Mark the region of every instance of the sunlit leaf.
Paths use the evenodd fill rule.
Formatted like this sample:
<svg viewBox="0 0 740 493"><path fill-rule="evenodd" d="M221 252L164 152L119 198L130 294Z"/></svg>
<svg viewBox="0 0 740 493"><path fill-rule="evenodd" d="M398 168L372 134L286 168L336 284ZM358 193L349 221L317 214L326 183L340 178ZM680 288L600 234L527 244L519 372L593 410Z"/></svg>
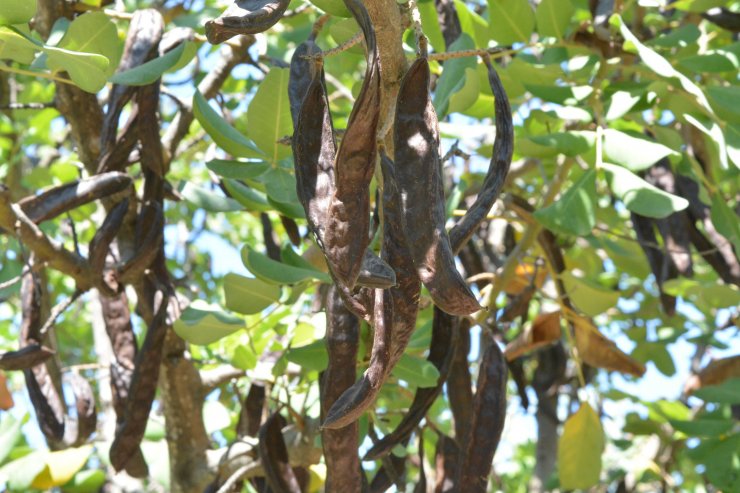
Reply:
<svg viewBox="0 0 740 493"><path fill-rule="evenodd" d="M209 304L201 300L196 300L182 312L181 316L175 323L173 327L178 335L190 343L200 345L208 345L245 327L244 321L240 318L222 311L218 306Z"/></svg>
<svg viewBox="0 0 740 493"><path fill-rule="evenodd" d="M584 402L576 413L570 416L566 421L558 445L558 472L560 487L565 490L578 489L587 489L599 482L602 465L602 456L605 445L604 433L599 417L590 405Z"/></svg>
<svg viewBox="0 0 740 493"><path fill-rule="evenodd" d="M280 287L260 280L246 277L233 273L229 273L224 278L224 290L227 308L232 311L244 314L251 314L258 313L279 300L281 292Z"/></svg>
<svg viewBox="0 0 740 493"><path fill-rule="evenodd" d="M596 192L595 184L596 172L592 170L588 170L554 203L547 207L535 212L534 217L547 228L557 232L581 236L589 234L595 224Z"/></svg>

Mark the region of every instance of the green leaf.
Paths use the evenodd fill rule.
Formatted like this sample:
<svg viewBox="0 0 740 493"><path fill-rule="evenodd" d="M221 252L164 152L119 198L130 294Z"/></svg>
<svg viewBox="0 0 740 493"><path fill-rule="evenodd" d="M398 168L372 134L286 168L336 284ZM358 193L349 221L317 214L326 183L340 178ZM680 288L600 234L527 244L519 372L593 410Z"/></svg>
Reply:
<svg viewBox="0 0 740 493"><path fill-rule="evenodd" d="M335 16L342 17L351 17L351 14L347 8L342 0L310 0L314 5L328 14Z"/></svg>
<svg viewBox="0 0 740 493"><path fill-rule="evenodd" d="M618 90L612 94L609 101L609 106L605 118L608 121L613 121L622 117L635 107L642 98L644 94L644 90L634 90L630 91L624 90Z"/></svg>
<svg viewBox="0 0 740 493"><path fill-rule="evenodd" d="M86 92L96 93L104 87L107 81L107 76L110 64L109 59L102 55L93 53L84 53L48 46L44 46L43 50L47 57L47 64L53 72L66 71L74 83Z"/></svg>
<svg viewBox="0 0 740 493"><path fill-rule="evenodd" d="M278 202L286 203L297 202L296 180L293 174L281 168L271 168L254 180L264 184L268 197Z"/></svg>
<svg viewBox="0 0 740 493"><path fill-rule="evenodd" d="M288 202L282 202L274 200L273 198L268 196L267 199L269 204L276 210L283 215L293 219L305 219L305 212L301 204L296 200Z"/></svg>
<svg viewBox="0 0 740 493"><path fill-rule="evenodd" d="M118 65L122 48L118 38L116 26L104 12L89 12L74 19L67 30L58 47L78 52L93 53L103 55L109 62L106 77L110 76Z"/></svg>
<svg viewBox="0 0 740 493"><path fill-rule="evenodd" d="M560 274L560 278L563 282L566 290L573 303L585 314L589 316L595 316L611 308L615 307L620 296L620 292L605 289L586 279L577 277L569 271L565 271Z"/></svg>
<svg viewBox="0 0 740 493"><path fill-rule="evenodd" d="M216 144L225 151L233 156L247 158L258 158L263 157L263 154L253 143L225 121L208 103L199 91L196 89L193 99L193 112L195 117L204 129L211 137Z"/></svg>
<svg viewBox="0 0 740 493"><path fill-rule="evenodd" d="M0 8L0 25L27 24L36 13L37 3L35 0L3 0L2 10Z"/></svg>
<svg viewBox="0 0 740 493"><path fill-rule="evenodd" d="M287 349L286 357L289 361L298 365L309 371L323 371L328 365L328 356L325 345L324 340L319 340L304 346Z"/></svg>
<svg viewBox="0 0 740 493"><path fill-rule="evenodd" d="M543 36L553 37L559 39L563 39L565 31L575 10L570 0L543 0L539 5L535 13L538 33Z"/></svg>
<svg viewBox="0 0 740 493"><path fill-rule="evenodd" d="M280 160L292 155L291 146L278 143L279 140L294 133L288 98L288 83L290 72L290 68L272 68L259 85L256 93L249 105L247 112L248 129L249 136L259 149L265 153L269 162L276 163Z"/></svg>
<svg viewBox="0 0 740 493"><path fill-rule="evenodd" d="M266 195L262 192L256 190L235 180L228 179L224 179L222 183L232 198L244 206L247 210L261 212L267 212L273 210L273 208L267 199Z"/></svg>
<svg viewBox="0 0 740 493"><path fill-rule="evenodd" d="M114 74L109 80L116 84L131 86L140 86L152 84L179 61L185 50L185 43L181 43L180 45L163 55L128 70Z"/></svg>
<svg viewBox="0 0 740 493"><path fill-rule="evenodd" d="M734 285L707 283L702 286L698 293L703 302L712 308L726 308L730 309L740 305L740 290Z"/></svg>
<svg viewBox="0 0 740 493"><path fill-rule="evenodd" d="M730 378L718 385L709 386L696 390L692 395L707 402L713 402L729 404L740 404L740 378Z"/></svg>
<svg viewBox="0 0 740 493"><path fill-rule="evenodd" d="M531 35L534 29L535 21L535 14L527 0L488 0L491 35L491 37L501 45L510 45L517 42L528 42Z"/></svg>
<svg viewBox="0 0 740 493"><path fill-rule="evenodd" d="M315 270L305 269L291 266L274 260L245 246L242 250L241 253L243 263L252 274L268 283L279 284L296 284L303 281L315 279L326 283L330 283L331 279L328 275Z"/></svg>
<svg viewBox="0 0 740 493"><path fill-rule="evenodd" d="M620 199L630 211L649 217L662 218L688 207L688 200L666 192L652 185L625 168L607 163L602 163L602 167L607 173L607 179L614 195Z"/></svg>
<svg viewBox="0 0 740 493"><path fill-rule="evenodd" d="M711 219L718 232L727 238L734 246L736 252L740 252L740 222L737 215L727 204L723 197L718 193L714 193L711 198Z"/></svg>
<svg viewBox="0 0 740 493"><path fill-rule="evenodd" d="M460 23L462 33L468 33L472 35L478 48L483 49L487 49L490 36L490 31L488 22L479 15L470 9L464 1L460 0L455 0L454 4Z"/></svg>
<svg viewBox="0 0 740 493"><path fill-rule="evenodd" d="M256 179L262 174L266 172L271 166L267 163L262 161L258 162L250 162L214 159L206 163L206 167L221 177L242 180L251 180Z"/></svg>
<svg viewBox="0 0 740 493"><path fill-rule="evenodd" d="M179 189L182 196L189 202L195 206L210 212L227 212L244 210L242 205L237 201L219 194L215 192L189 182L181 182Z"/></svg>
<svg viewBox="0 0 740 493"><path fill-rule="evenodd" d="M435 366L428 360L406 354L403 354L392 372L394 376L411 384L417 387L435 387L440 376L439 372Z"/></svg>
<svg viewBox="0 0 740 493"><path fill-rule="evenodd" d="M533 96L541 98L546 101L564 105L577 106L583 100L590 96L593 91L592 86L576 86L554 85L547 85L529 84L525 83L524 86Z"/></svg>
<svg viewBox="0 0 740 493"><path fill-rule="evenodd" d="M530 140L540 145L551 148L555 154L563 154L571 157L583 154L590 150L593 146L595 142L595 136L594 132L586 131L570 131L534 136L530 137Z"/></svg>
<svg viewBox="0 0 740 493"><path fill-rule="evenodd" d="M677 47L684 48L692 45L698 40L701 35L699 28L694 24L686 24L668 31L668 32L650 40L646 44L650 46L665 48L670 48Z"/></svg>
<svg viewBox="0 0 740 493"><path fill-rule="evenodd" d="M700 55L694 55L679 59L678 63L681 67L697 73L709 73L736 72L738 68L736 64L737 60L727 52L716 51Z"/></svg>
<svg viewBox="0 0 740 493"><path fill-rule="evenodd" d="M579 236L588 235L595 224L596 189L595 185L596 171L588 170L554 203L549 206L534 213L534 217L547 228L557 232Z"/></svg>
<svg viewBox="0 0 740 493"><path fill-rule="evenodd" d="M449 105L448 109L449 113L459 112L463 112L472 106L476 101L480 95L479 80L475 68L465 68L464 84L458 91L451 94L449 101Z"/></svg>
<svg viewBox="0 0 740 493"><path fill-rule="evenodd" d="M232 311L243 314L254 314L260 312L279 300L281 293L280 287L273 284L266 283L258 279L250 278L229 272L224 278L224 289L226 304L226 308Z"/></svg>
<svg viewBox="0 0 740 493"><path fill-rule="evenodd" d="M12 461L4 465L0 470L0 480L7 479L7 486L12 491L28 491L33 481L46 467L46 457L49 452L46 450L41 450L32 452L18 459Z"/></svg>
<svg viewBox="0 0 740 493"><path fill-rule="evenodd" d="M445 42L439 23L434 0L420 0L417 4L421 19L422 29L425 35L427 36L432 47L437 52L445 52Z"/></svg>
<svg viewBox="0 0 740 493"><path fill-rule="evenodd" d="M605 156L610 161L620 165L632 171L640 171L650 167L663 158L670 156L676 156L679 154L664 145L656 142L639 137L633 136L614 129L607 129L604 133L604 150Z"/></svg>
<svg viewBox="0 0 740 493"><path fill-rule="evenodd" d="M247 371L256 368L258 361L257 356L253 350L244 345L238 345L234 350L231 362L237 368Z"/></svg>
<svg viewBox="0 0 740 493"><path fill-rule="evenodd" d="M729 419L703 419L699 418L691 421L673 420L668 421L674 429L683 433L689 436L716 436L724 434L731 430L733 426L733 420Z"/></svg>
<svg viewBox="0 0 740 493"><path fill-rule="evenodd" d="M37 51L41 48L30 41L12 30L4 27L0 27L0 60L10 60L18 62L22 64L30 64L33 60Z"/></svg>
<svg viewBox="0 0 740 493"><path fill-rule="evenodd" d="M0 464L4 461L22 435L21 428L23 424L23 420L19 420L13 417L11 414L3 413L1 422L0 423Z"/></svg>
<svg viewBox="0 0 740 493"><path fill-rule="evenodd" d="M173 328L177 334L191 344L200 345L207 345L244 328L244 321L240 318L222 311L218 306L209 304L201 300L196 300L182 312L181 316L175 323Z"/></svg>
<svg viewBox="0 0 740 493"><path fill-rule="evenodd" d="M578 489L587 489L598 483L602 465L602 455L605 444L604 433L598 416L589 404L584 402L576 413L570 416L564 424L563 432L558 445L558 473L561 489L565 490Z"/></svg>
<svg viewBox="0 0 740 493"><path fill-rule="evenodd" d="M437 84L433 100L434 107L440 118L447 114L450 100L453 94L462 90L466 83L466 69L473 69L473 76L477 78L477 74L475 73L476 63L475 59L468 57L454 58L446 63ZM450 46L449 51L458 51L471 49L475 49L475 44L470 36L464 33Z"/></svg>
<svg viewBox="0 0 740 493"><path fill-rule="evenodd" d="M106 475L104 471L97 469L93 470L89 469L79 471L69 482L64 485L63 493L97 493L106 482Z"/></svg>

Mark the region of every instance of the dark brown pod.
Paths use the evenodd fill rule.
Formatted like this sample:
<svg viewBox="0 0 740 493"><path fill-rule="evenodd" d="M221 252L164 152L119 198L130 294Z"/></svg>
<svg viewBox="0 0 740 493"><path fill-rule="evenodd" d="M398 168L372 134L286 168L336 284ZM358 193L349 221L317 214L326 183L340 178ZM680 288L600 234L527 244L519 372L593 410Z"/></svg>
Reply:
<svg viewBox="0 0 740 493"><path fill-rule="evenodd" d="M472 419L466 443L465 457L460 470L460 491L475 493L486 493L493 458L501 437L506 417L506 384L508 372L504 356L495 341L489 339L489 345L484 354L480 366L476 394L473 402Z"/></svg>
<svg viewBox="0 0 740 493"><path fill-rule="evenodd" d="M23 370L31 368L46 361L50 357L56 352L39 344L32 343L16 351L10 351L0 354L0 369L8 371L17 370Z"/></svg>
<svg viewBox="0 0 740 493"><path fill-rule="evenodd" d="M278 413L273 413L260 428L258 435L259 441L258 445L259 457L265 473L265 477L271 490L276 493L302 493L295 475L290 465L287 450L282 433L282 429L285 424L285 419Z"/></svg>
<svg viewBox="0 0 740 493"><path fill-rule="evenodd" d="M417 59L404 76L399 90L394 128L395 159L398 184L402 199L403 219L409 247L412 253L419 277L429 291L435 304L443 310L453 315L467 315L481 308L476 299L457 270L453 253L445 227L445 205L439 149L439 138L437 117L429 95L430 74L428 60L423 57Z"/></svg>
<svg viewBox="0 0 740 493"><path fill-rule="evenodd" d="M72 373L69 380L75 399L75 405L77 413L77 435L72 445L77 446L84 444L91 435L95 432L97 424L97 415L94 395L91 387L87 380L78 374Z"/></svg>
<svg viewBox="0 0 740 493"><path fill-rule="evenodd" d="M450 231L450 242L454 252L459 252L485 218L501 192L508 174L513 154L514 136L511 107L506 93L499 77L488 58L484 56L484 61L487 65L489 82L495 99L494 107L496 131L493 152L488 171L480 191L477 196L475 201L462 218Z"/></svg>
<svg viewBox="0 0 740 493"><path fill-rule="evenodd" d="M345 134L336 157L336 188L330 204L324 244L325 249L333 253L327 259L336 278L350 289L354 288L369 241L370 211L369 186L373 176L377 156L376 139L380 106L380 65L373 26L364 5L359 0L345 0L346 5L363 31L367 52L367 64L364 81L349 118Z"/></svg>
<svg viewBox="0 0 740 493"><path fill-rule="evenodd" d="M410 408L394 431L385 436L374 444L372 448L365 455L364 460L375 460L387 454L397 445L408 439L417 427L441 392L448 375L458 342L459 331L457 325L458 319L435 308L433 322L432 336L429 354L427 358L438 370L440 374L436 387L418 388Z"/></svg>
<svg viewBox="0 0 740 493"><path fill-rule="evenodd" d="M460 459L461 451L459 446L455 440L445 435L440 434L438 437L437 446L435 454L436 470L436 480L434 493L457 493L465 490L460 489L459 482L458 473L460 465Z"/></svg>
<svg viewBox="0 0 740 493"><path fill-rule="evenodd" d="M294 126L297 124L300 111L302 104L311 83L316 75L317 71L321 70L321 63L311 58L306 57L319 55L321 51L312 35L304 42L299 45L295 50L291 59L288 92L292 119Z"/></svg>
<svg viewBox="0 0 740 493"><path fill-rule="evenodd" d="M356 376L357 354L359 346L360 330L358 318L348 311L335 287L331 287L327 299L327 323L326 344L328 355L328 365L321 378L321 402L322 416L326 413L343 392L354 384ZM327 470L325 489L327 493L361 491L362 482L358 452L359 445L358 424L354 423L349 426L336 430L322 429L322 444Z"/></svg>
<svg viewBox="0 0 740 493"><path fill-rule="evenodd" d="M124 199L110 210L103 223L96 232L89 245L89 264L93 272L102 274L105 267L105 263L111 242L113 241L121 228L123 221L128 210L129 199Z"/></svg>
<svg viewBox="0 0 740 493"><path fill-rule="evenodd" d="M217 18L206 23L206 35L210 43L219 44L237 35L248 34L257 34L265 31L278 22L289 5L290 0L237 0L231 5Z"/></svg>
<svg viewBox="0 0 740 493"><path fill-rule="evenodd" d="M385 289L396 285L396 276L394 270L388 263L377 256L371 250L366 249L360 272L358 277L357 284L364 287Z"/></svg>
<svg viewBox="0 0 740 493"><path fill-rule="evenodd" d="M42 364L32 369L25 369L24 374L27 388L31 402L34 408L39 426L45 437L52 442L58 442L63 439L65 427L64 416L64 406L60 396L55 387L46 366Z"/></svg>
<svg viewBox="0 0 740 493"><path fill-rule="evenodd" d="M165 337L168 327L166 323L167 307L169 298L164 296L156 314L149 326L140 351L137 355L134 372L125 405L124 420L118 424L114 440L109 453L111 464L117 471L124 469L129 461L137 452L144 434L149 414L156 390L159 374L163 346Z"/></svg>
<svg viewBox="0 0 740 493"><path fill-rule="evenodd" d="M631 212L631 218L634 231L642 249L645 254L659 289L661 302L663 309L667 315L672 316L675 312L676 298L664 292L662 288L663 284L668 280L676 278L678 274L677 270L670 257L658 248L651 245L658 245L654 229L654 220L650 218Z"/></svg>
<svg viewBox="0 0 740 493"><path fill-rule="evenodd" d="M131 186L132 181L130 177L123 173L114 171L97 175L46 190L40 194L22 199L19 204L26 215L36 224L56 217L84 204L109 196L122 191Z"/></svg>

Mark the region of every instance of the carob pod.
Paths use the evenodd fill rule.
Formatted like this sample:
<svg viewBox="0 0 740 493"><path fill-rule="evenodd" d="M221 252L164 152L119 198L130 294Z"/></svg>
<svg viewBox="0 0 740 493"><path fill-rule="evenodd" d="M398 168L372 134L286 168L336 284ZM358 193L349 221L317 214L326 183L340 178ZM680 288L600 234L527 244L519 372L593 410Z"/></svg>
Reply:
<svg viewBox="0 0 740 493"><path fill-rule="evenodd" d="M359 0L345 0L345 4L363 31L367 52L367 64L364 81L349 118L346 130L336 156L335 165L336 188L329 205L328 221L323 242L328 263L336 278L350 289L354 288L369 241L370 217L369 187L374 173L377 152L376 139L380 107L380 64L374 30L367 11Z"/></svg>
<svg viewBox="0 0 740 493"><path fill-rule="evenodd" d="M676 298L664 292L662 286L668 280L676 278L678 274L677 270L670 257L664 254L656 245L658 244L654 229L654 223L653 219L632 212L631 219L635 234L646 257L659 289L661 303L666 314L672 316L675 312Z"/></svg>
<svg viewBox="0 0 740 493"><path fill-rule="evenodd" d="M375 295L376 310L374 319L375 333L370 366L363 378L345 392L330 410L323 424L324 428L340 428L357 419L374 401L391 371L402 355L414 330L417 316L420 284L410 251L407 245L402 224L401 198L397 186L392 162L381 149L381 165L384 178L383 206L384 222L382 257L396 272L397 285L385 290L376 290Z"/></svg>
<svg viewBox="0 0 740 493"><path fill-rule="evenodd" d="M373 344L369 366L361 378L341 395L328 411L325 419L322 424L322 429L336 429L344 427L357 420L361 415L374 401L387 376L388 366L390 359L391 335L391 327L393 323L393 306L389 290L376 289L374 299L374 312L373 316L374 326Z"/></svg>
<svg viewBox="0 0 740 493"><path fill-rule="evenodd" d="M325 415L342 393L354 384L356 376L357 354L359 346L359 319L347 310L338 293L336 287L331 287L327 297L327 325L326 342L328 357L328 365L321 378L321 403L322 415ZM357 422L338 430L322 429L322 444L327 471L325 489L326 493L362 491L362 479L358 452L359 444L358 425Z"/></svg>
<svg viewBox="0 0 740 493"><path fill-rule="evenodd" d="M468 320L462 320L459 325L459 336L458 343L447 380L447 391L450 408L452 412L455 428L455 438L460 446L464 446L472 422L473 404L473 396L468 357L471 345L470 324Z"/></svg>
<svg viewBox="0 0 740 493"><path fill-rule="evenodd" d="M480 309L481 307L456 268L454 256L445 227L445 204L439 148L438 121L429 94L430 76L429 64L426 57L420 57L412 65L402 80L398 95L394 128L396 175L402 200L403 224L419 277L429 291L435 304L446 312L455 315L467 315Z"/></svg>
<svg viewBox="0 0 740 493"><path fill-rule="evenodd" d="M161 299L158 309L149 326L140 351L136 357L134 370L125 405L124 418L117 426L116 433L109 455L112 466L118 471L122 470L139 450L139 446L143 437L152 403L154 399L159 375L162 352L165 336L168 328L166 320L169 297L165 294Z"/></svg>
<svg viewBox="0 0 740 493"><path fill-rule="evenodd" d="M406 458L392 454L382 462L384 463L373 478L369 486L369 493L382 493L394 486L398 486L399 478L401 483L406 473Z"/></svg>
<svg viewBox="0 0 740 493"><path fill-rule="evenodd" d="M364 287L385 289L396 285L397 280L394 269L384 260L376 256L370 249L366 249L358 279L357 284Z"/></svg>
<svg viewBox="0 0 740 493"><path fill-rule="evenodd" d="M259 457L264 470L267 483L273 493L302 493L295 475L289 463L288 453L281 430L285 424L285 419L278 413L273 413L260 428L258 435L259 440L258 445Z"/></svg>
<svg viewBox="0 0 740 493"><path fill-rule="evenodd" d="M39 426L46 439L52 443L60 442L64 438L65 423L64 418L65 410L64 403L45 363L23 370L29 396L35 411ZM42 341L40 330L43 324L41 319L42 309L42 293L41 278L36 272L30 271L23 276L21 286L22 317L20 335L21 350L30 345L40 345Z"/></svg>
<svg viewBox="0 0 740 493"><path fill-rule="evenodd" d="M326 238L332 200L336 190L334 161L336 153L336 145L323 76L322 61L318 59L307 60L301 57L300 53L312 54L316 48L311 39L297 49L291 64L292 68L289 86L289 93L294 121L294 133L292 142L298 197L306 213L307 223L326 259L330 274L339 288L342 298L349 309L363 320L370 321L372 313L372 290L366 289L354 290L338 278L333 267L336 263L341 261L336 251L328 250Z"/></svg>
<svg viewBox="0 0 740 493"><path fill-rule="evenodd" d="M414 493L426 493L427 489L427 485L425 468L424 447L423 432L420 432L418 436L418 449L419 471L419 479L414 489Z"/></svg>
<svg viewBox="0 0 740 493"><path fill-rule="evenodd" d="M136 231L137 245L133 257L127 260L125 264L119 268L117 276L121 284L126 284L130 282L137 282L139 278L146 268L150 267L159 253L164 240L163 235L164 218L162 207L156 202L147 202L142 208L137 218Z"/></svg>
<svg viewBox="0 0 740 493"><path fill-rule="evenodd" d="M486 493L493 458L501 437L506 417L506 384L508 373L505 359L496 342L491 339L481 361L475 397L473 402L472 419L468 436L465 442L465 454L460 470L460 491L475 493Z"/></svg>
<svg viewBox="0 0 740 493"><path fill-rule="evenodd" d="M243 34L256 34L266 31L281 19L291 0L237 0L216 19L206 22L206 35L210 44L219 44L235 36Z"/></svg>
<svg viewBox="0 0 740 493"><path fill-rule="evenodd" d="M89 255L88 259L92 272L102 274L105 267L105 263L108 256L110 246L120 230L128 210L129 203L128 199L124 199L111 209L100 227L96 232L89 245ZM103 285L108 286L104 282Z"/></svg>
<svg viewBox="0 0 740 493"><path fill-rule="evenodd" d="M489 81L495 100L494 104L496 133L494 142L493 153L485 179L475 201L462 218L451 230L449 234L450 242L454 252L459 252L485 218L501 192L508 174L513 154L514 140L514 134L511 107L502 83L489 58L484 56L484 61L487 67Z"/></svg>
<svg viewBox="0 0 740 493"><path fill-rule="evenodd" d="M459 486L458 470L459 472L461 450L455 440L443 434L439 434L437 444L435 455L436 474L435 493L457 493L462 491Z"/></svg>
<svg viewBox="0 0 740 493"><path fill-rule="evenodd" d="M36 224L54 218L75 208L98 199L104 198L124 190L133 184L131 178L126 174L114 171L97 175L52 188L37 195L27 197L19 201L19 205L26 215Z"/></svg>
<svg viewBox="0 0 740 493"><path fill-rule="evenodd" d="M367 452L363 460L375 460L390 452L396 445L406 440L417 427L441 392L448 375L459 338L459 330L457 326L459 319L435 308L434 313L430 351L427 359L438 369L440 376L435 387L418 388L410 408L394 431L388 434L374 444L372 448Z"/></svg>
<svg viewBox="0 0 740 493"><path fill-rule="evenodd" d="M75 436L64 440L73 446L79 446L85 443L90 436L95 432L97 424L97 411L93 391L88 381L83 377L76 373L72 373L69 377L69 382L75 398L75 405L77 417L77 423Z"/></svg>
<svg viewBox="0 0 740 493"><path fill-rule="evenodd" d="M264 406L266 395L266 390L264 385L254 381L250 386L248 393L242 404L241 410L236 428L238 437L250 436L255 438L259 431L261 425L262 413Z"/></svg>
<svg viewBox="0 0 740 493"><path fill-rule="evenodd" d="M0 354L0 369L8 371L17 370L23 370L31 368L42 363L55 354L55 351L36 343L31 343L18 350L10 351Z"/></svg>

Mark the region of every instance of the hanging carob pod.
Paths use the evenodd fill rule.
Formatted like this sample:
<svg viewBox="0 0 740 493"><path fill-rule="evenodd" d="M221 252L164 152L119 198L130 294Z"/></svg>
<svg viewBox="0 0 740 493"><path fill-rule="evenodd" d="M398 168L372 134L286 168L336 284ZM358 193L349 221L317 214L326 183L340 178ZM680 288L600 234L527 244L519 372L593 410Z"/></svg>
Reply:
<svg viewBox="0 0 740 493"><path fill-rule="evenodd" d="M46 363L42 363L23 370L27 388L31 402L34 408L39 426L46 439L52 444L60 443L64 439L65 423L64 417L65 406ZM43 324L42 319L42 293L41 276L32 270L23 276L21 287L22 320L20 334L21 349L31 345L41 345L43 337L40 331Z"/></svg>
<svg viewBox="0 0 740 493"><path fill-rule="evenodd" d="M235 0L218 18L208 21L205 26L207 39L212 44L219 44L237 35L261 33L273 26L281 19L291 0Z"/></svg>
<svg viewBox="0 0 740 493"><path fill-rule="evenodd" d="M0 369L5 371L22 370L29 369L45 361L56 353L49 348L36 343L31 343L18 350L5 352L0 355Z"/></svg>
<svg viewBox="0 0 740 493"><path fill-rule="evenodd" d="M357 354L359 346L360 330L358 318L348 311L334 286L329 291L326 304L327 323L326 344L328 356L328 365L321 378L321 403L322 415L325 415L342 393L354 384L356 376ZM322 444L327 471L325 490L327 493L357 491L361 491L362 481L358 452L359 444L358 423L337 430L325 429L321 430Z"/></svg>
<svg viewBox="0 0 740 493"><path fill-rule="evenodd" d="M393 164L381 148L381 166L384 178L383 204L384 218L382 257L396 272L397 285L386 290L378 289L375 293L374 337L370 365L363 377L344 393L330 409L322 425L325 428L341 428L356 420L374 401L393 368L403 353L414 330L417 315L420 284L405 237L402 224L401 199L396 184Z"/></svg>
<svg viewBox="0 0 740 493"><path fill-rule="evenodd" d="M494 104L496 133L493 149L493 153L485 179L475 201L462 218L451 230L449 234L452 249L456 254L464 246L487 215L501 192L508 174L513 154L514 142L514 134L511 107L502 83L488 56L482 57L488 69L488 78L495 100Z"/></svg>
<svg viewBox="0 0 740 493"><path fill-rule="evenodd" d="M481 360L476 393L473 401L472 418L467 436L464 442L464 453L460 469L459 491L474 493L486 493L493 458L501 437L506 417L506 385L508 371L505 359L496 342L489 337L488 346Z"/></svg>
<svg viewBox="0 0 740 493"><path fill-rule="evenodd" d="M419 277L429 291L434 303L444 311L453 315L467 315L480 309L481 307L456 268L454 255L446 229L445 204L439 148L439 134L437 117L429 94L430 74L428 59L423 55L413 63L402 80L398 95L394 128L396 175L402 200L403 224Z"/></svg>
<svg viewBox="0 0 740 493"><path fill-rule="evenodd" d="M357 198L367 201L365 214L348 219L345 226L338 226L339 218L333 216L332 205L339 201L335 159L339 159L326 92L321 57L305 58L319 54L318 48L311 38L297 48L292 60L289 93L294 129L292 142L298 197L306 213L308 225L324 255L331 275L340 290L342 298L353 313L368 321L371 317L372 307L372 290L366 289L357 290L338 275L337 266L346 264L349 253L340 245L344 242L334 237L338 234L358 236L350 242L350 247L363 254L359 257L354 251L350 257L360 259L355 281L358 285L370 287L388 287L395 284L395 276L389 266L366 248L369 242L369 180L363 190L357 189ZM365 216L367 221L357 229L352 223L362 223ZM348 160L347 167L357 164L356 159ZM350 125L356 129L356 125L350 117ZM372 169L372 164L368 161L367 165Z"/></svg>
<svg viewBox="0 0 740 493"><path fill-rule="evenodd" d="M439 372L440 376L435 387L418 388L411 406L397 427L391 432L375 443L371 449L365 454L364 460L375 460L389 453L397 445L406 441L424 418L434 402L441 392L450 370L452 361L459 341L459 330L457 325L459 319L435 308L434 312L430 350L427 360L433 364Z"/></svg>
<svg viewBox="0 0 740 493"><path fill-rule="evenodd" d="M282 429L285 425L285 419L278 413L273 413L260 428L258 434L258 449L260 461L264 470L267 483L271 491L278 493L301 493L301 489L295 474L290 464L286 445L282 433Z"/></svg>

